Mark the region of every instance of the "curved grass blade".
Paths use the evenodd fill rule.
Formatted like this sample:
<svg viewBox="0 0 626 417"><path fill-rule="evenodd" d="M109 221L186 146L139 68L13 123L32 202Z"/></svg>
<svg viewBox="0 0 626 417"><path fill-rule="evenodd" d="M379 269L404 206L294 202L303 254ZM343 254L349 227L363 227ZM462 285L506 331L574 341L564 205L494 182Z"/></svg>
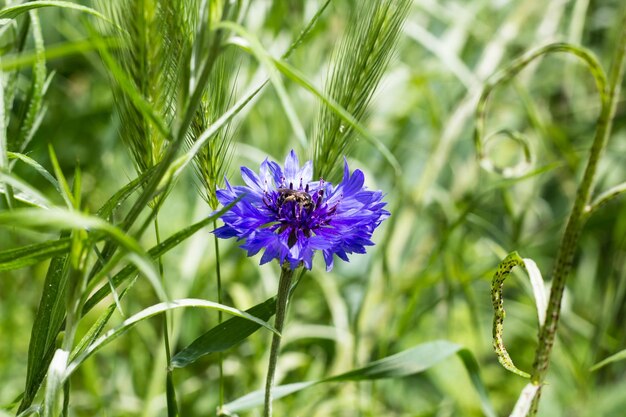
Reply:
<svg viewBox="0 0 626 417"><path fill-rule="evenodd" d="M585 209L584 220L586 220L592 215L599 209L614 199L619 197L625 193L626 193L626 181L613 187L599 194Z"/></svg>
<svg viewBox="0 0 626 417"><path fill-rule="evenodd" d="M58 182L43 166L33 159L26 155L21 153L12 152L8 152L9 159L15 159L21 161L35 169L38 173L44 177L49 183L53 185L56 190L61 194L61 189Z"/></svg>
<svg viewBox="0 0 626 417"><path fill-rule="evenodd" d="M87 39L54 44L46 48L44 54L46 61L78 54L82 54L97 49L96 44L91 40ZM5 55L0 63L0 70L5 71L13 71L34 64L37 58L36 53L30 51L18 54ZM107 39L104 41L109 47L113 47L118 44L111 39Z"/></svg>
<svg viewBox="0 0 626 417"><path fill-rule="evenodd" d="M474 143L478 157L485 166L484 161L488 159L484 147L486 115L487 106L490 98L497 87L508 82L513 78L523 69L535 60L541 56L559 52L571 54L583 61L589 70L594 79L603 108L609 100L607 93L607 77L602 67L592 52L579 46L566 43L554 43L532 50L511 62L509 65L492 76L487 82L482 92L476 108L476 120L474 134ZM516 131L515 134L524 137Z"/></svg>
<svg viewBox="0 0 626 417"><path fill-rule="evenodd" d="M67 379L77 368L85 360L101 348L115 339L142 321L158 314L177 309L193 307L198 308L203 308L221 311L241 318L249 320L275 333L277 331L268 323L240 310L222 304L200 299L182 299L157 304L147 308L127 319L121 324L110 330L91 344L74 358L68 365L64 378Z"/></svg>
<svg viewBox="0 0 626 417"><path fill-rule="evenodd" d="M496 272L492 280L492 285L491 294L494 311L493 328L493 346L499 361L503 367L509 371L525 378L530 378L529 374L517 368L514 364L504 345L503 336L503 326L505 315L506 315L503 304L503 283L510 274L512 269L517 266L524 268L528 273L530 278L535 298L538 317L540 327L544 324L546 315L547 303L541 275L535 263L529 259L522 259L517 252L512 252L500 263Z"/></svg>
<svg viewBox="0 0 626 417"><path fill-rule="evenodd" d="M222 352L232 347L245 339L261 327L259 324L239 317L233 317L208 331L196 339L189 345L174 355L171 362L171 366L175 368L181 368L190 365L201 357L213 353ZM264 321L268 321L275 313L276 305L276 297L273 297L247 310L245 312Z"/></svg>
<svg viewBox="0 0 626 417"><path fill-rule="evenodd" d="M62 239L33 244L7 250L0 252L0 271L4 271L22 268L28 266L35 264L49 258L62 255L68 252L70 247L70 238L62 238Z"/></svg>
<svg viewBox="0 0 626 417"><path fill-rule="evenodd" d="M145 185L149 180L151 176L155 171L156 167L152 167L139 175L139 176L117 191L96 213L97 216L106 219L112 214L113 210L124 202L131 194Z"/></svg>
<svg viewBox="0 0 626 417"><path fill-rule="evenodd" d="M128 257L147 278L160 298L166 300L167 296L158 276L147 255L135 240L111 224L97 217L87 215L74 211L56 208L46 210L36 209L22 209L0 213L0 225L7 224L14 226L31 228L76 229L82 229L103 232L114 240L128 252Z"/></svg>
<svg viewBox="0 0 626 417"><path fill-rule="evenodd" d="M5 193L8 186L21 191L20 193L16 193L15 198L20 200L31 205L44 209L52 206L52 204L46 196L45 196L36 189L12 173L0 171L0 192Z"/></svg>
<svg viewBox="0 0 626 417"><path fill-rule="evenodd" d="M418 374L425 371L455 354L459 356L470 375L471 380L480 398L483 411L488 417L496 416L479 373L479 368L473 354L468 350L457 344L447 341L442 340L422 344L394 355L375 361L364 367L342 374L317 380L298 383L275 387L273 391L273 398L278 399L315 385L331 382L374 380L389 378L398 378ZM235 412L249 409L263 404L263 391L255 391L225 405L224 410L228 412Z"/></svg>
<svg viewBox="0 0 626 417"><path fill-rule="evenodd" d="M56 7L77 10L92 15L110 23L113 24L113 22L103 15L94 9L81 5L67 1L47 1L42 0L38 1L33 1L5 8L0 11L0 19L13 19L26 12L40 8L49 7Z"/></svg>
<svg viewBox="0 0 626 417"><path fill-rule="evenodd" d="M626 349L620 351L615 354L610 356L594 365L590 368L590 371L595 371L611 363L612 363L626 359Z"/></svg>
<svg viewBox="0 0 626 417"><path fill-rule="evenodd" d="M210 224L232 208L239 200L239 198L232 203L204 219L174 234L160 244L156 245L148 251L148 256L152 259L156 259L175 247L201 229ZM104 285L87 300L83 309L83 315L89 311L99 302L111 293L111 285L116 287L136 273L138 269L133 265L129 265L124 268L111 279L111 282Z"/></svg>

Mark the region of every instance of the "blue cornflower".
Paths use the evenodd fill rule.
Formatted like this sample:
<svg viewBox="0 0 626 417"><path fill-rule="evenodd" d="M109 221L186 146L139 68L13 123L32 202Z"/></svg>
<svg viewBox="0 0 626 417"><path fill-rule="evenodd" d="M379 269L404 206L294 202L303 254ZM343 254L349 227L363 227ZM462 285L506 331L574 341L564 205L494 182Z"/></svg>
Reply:
<svg viewBox="0 0 626 417"><path fill-rule="evenodd" d="M225 206L244 195L222 218L225 224L213 232L220 238L236 237L246 241L241 247L248 251L248 256L252 256L264 249L260 263L264 264L276 258L282 266L287 261L293 270L301 264L311 270L314 251L322 251L328 272L332 269L335 255L347 262L350 253L365 253L365 246L374 245L370 239L374 230L390 214L384 209L383 194L379 191L371 191L364 188L364 173L357 169L351 175L347 163L344 159L344 177L337 187L323 180L311 182L313 172L312 161L307 161L302 168L293 149L286 158L283 170L277 163L266 160L261 164L259 176L247 167L241 167L241 173L246 186L231 186L226 180L226 188L216 191L219 202Z"/></svg>

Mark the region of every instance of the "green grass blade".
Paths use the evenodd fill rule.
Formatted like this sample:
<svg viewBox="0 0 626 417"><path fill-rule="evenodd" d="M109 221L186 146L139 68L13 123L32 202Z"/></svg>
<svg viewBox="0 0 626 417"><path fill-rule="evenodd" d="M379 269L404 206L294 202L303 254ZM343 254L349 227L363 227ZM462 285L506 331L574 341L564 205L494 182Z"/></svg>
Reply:
<svg viewBox="0 0 626 417"><path fill-rule="evenodd" d="M136 241L111 224L97 217L87 215L73 211L56 208L46 210L36 209L23 209L0 213L0 225L7 225L30 228L75 229L94 230L103 232L114 240L128 252L127 256L146 277L150 282L160 299L166 300L167 296L150 259Z"/></svg>
<svg viewBox="0 0 626 417"><path fill-rule="evenodd" d="M65 238L57 240L23 246L18 248L6 250L0 252L0 271L4 271L21 268L35 264L49 258L62 255L68 252L70 247L70 239Z"/></svg>
<svg viewBox="0 0 626 417"><path fill-rule="evenodd" d="M49 144L48 149L50 158L56 178L60 188L61 194L66 203L66 204L69 209L73 208L80 209L76 205L73 194L65 177L62 171L55 153L53 148L51 144Z"/></svg>
<svg viewBox="0 0 626 417"><path fill-rule="evenodd" d="M98 210L96 214L97 216L105 219L110 217L114 209L123 203L131 194L140 189L147 183L154 172L156 168L152 168L144 172L143 172L136 178L120 189Z"/></svg>
<svg viewBox="0 0 626 417"><path fill-rule="evenodd" d="M626 359L626 349L620 351L615 354L610 356L594 365L590 368L590 371L595 371L611 363L612 363Z"/></svg>
<svg viewBox="0 0 626 417"><path fill-rule="evenodd" d="M35 48L35 61L33 66L32 77L27 110L21 122L18 136L15 143L8 143L11 149L23 152L29 143L42 120L43 114L43 96L47 88L46 77L46 73L45 50L42 32L37 12L34 9L29 12Z"/></svg>
<svg viewBox="0 0 626 417"><path fill-rule="evenodd" d="M8 152L9 159L15 159L20 161L30 166L36 170L40 174L51 184L52 184L57 191L61 194L61 189L57 180L40 164L36 161L25 154L12 152Z"/></svg>
<svg viewBox="0 0 626 417"><path fill-rule="evenodd" d="M67 255L52 258L48 269L39 306L33 323L29 345L27 374L24 395L17 413L23 412L31 405L43 381L53 354L57 336L61 328L65 313L65 298L67 279ZM61 239L67 239L69 245L69 238L61 235Z"/></svg>
<svg viewBox="0 0 626 417"><path fill-rule="evenodd" d="M201 357L213 353L222 352L241 342L261 327L259 324L239 317L234 317L214 327L196 339L190 344L174 355L170 365L176 368L181 368L190 365ZM268 321L275 313L276 303L276 298L273 297L247 310L245 312L264 321Z"/></svg>
<svg viewBox="0 0 626 417"><path fill-rule="evenodd" d="M174 234L160 244L156 245L148 251L148 256L153 259L157 259L204 227L210 224L220 217L232 207L239 199L234 202L204 219ZM108 284L103 286L88 299L83 309L83 315L89 311L106 296L111 293L111 285ZM111 283L115 288L128 279L138 271L135 265L129 265L124 268L111 279Z"/></svg>
<svg viewBox="0 0 626 417"><path fill-rule="evenodd" d="M142 321L156 315L169 311L181 308L202 308L220 311L230 314L234 316L249 320L273 332L277 332L270 324L251 315L243 311L222 304L200 299L181 299L157 304L147 308L125 320L123 323L109 331L95 341L86 349L79 353L69 364L65 376L67 378L88 358L104 346L112 341Z"/></svg>
<svg viewBox="0 0 626 417"><path fill-rule="evenodd" d="M274 400L321 383L353 381L374 380L389 378L399 378L421 373L456 354L460 357L470 376L472 383L477 390L482 404L483 410L488 417L495 417L496 415L487 396L485 387L480 376L478 364L470 351L457 344L443 340L422 344L394 355L375 361L364 367L339 375L312 381L302 382L273 388ZM263 404L264 396L262 391L256 391L225 405L223 409L229 412L237 412L249 409Z"/></svg>
<svg viewBox="0 0 626 417"><path fill-rule="evenodd" d="M15 198L31 205L44 209L51 207L53 204L48 199L48 198L41 193L39 191L22 180L14 174L4 171L0 171L0 193L6 193L6 187L12 187L13 189L20 190L20 193L15 193Z"/></svg>
<svg viewBox="0 0 626 417"><path fill-rule="evenodd" d="M77 10L92 15L108 22L112 23L109 19L97 11L91 8L67 1L42 1L33 1L5 8L0 11L0 19L13 19L26 12L40 8L49 7L56 7Z"/></svg>
<svg viewBox="0 0 626 417"><path fill-rule="evenodd" d="M4 80L0 80L0 172L5 171L9 171L8 145L7 134L7 123L8 119L5 107L5 97ZM13 207L13 194L10 186L5 186L0 180L0 188L7 190L4 192L8 207Z"/></svg>
<svg viewBox="0 0 626 417"><path fill-rule="evenodd" d="M70 355L70 361L74 359L79 354L85 350L89 346L94 343L96 339L100 336L110 318L117 307L117 302L110 304L102 314L90 328L80 341L75 347ZM127 289L126 289L120 293L119 298L121 299L127 293Z"/></svg>
<svg viewBox="0 0 626 417"><path fill-rule="evenodd" d="M68 57L72 55L83 54L97 49L97 45L91 40L80 40L55 44L51 46L46 47L44 54L45 60L49 61L54 59ZM34 64L38 58L36 52L30 51L18 54L11 54L3 57L0 63L0 70L5 71L11 71L23 68ZM110 47L118 45L113 39L106 39L102 41Z"/></svg>

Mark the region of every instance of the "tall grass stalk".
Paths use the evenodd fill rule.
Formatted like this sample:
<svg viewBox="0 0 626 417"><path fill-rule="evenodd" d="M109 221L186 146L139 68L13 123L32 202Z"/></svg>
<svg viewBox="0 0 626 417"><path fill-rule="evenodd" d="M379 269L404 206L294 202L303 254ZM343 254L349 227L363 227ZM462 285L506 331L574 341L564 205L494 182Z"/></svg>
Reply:
<svg viewBox="0 0 626 417"><path fill-rule="evenodd" d="M594 186L597 166L608 141L610 135L626 67L626 11L621 22L618 44L615 49L608 79L607 90L601 92L602 106L595 136L587 163L567 224L557 256L552 274L552 282L545 324L541 328L539 334L539 341L534 360L531 381L539 387L528 416L535 416L537 412L541 395L541 387L544 382L547 372L559 322L562 300L566 282L572 269L573 261L581 231L585 223L586 211L591 210L590 204Z"/></svg>

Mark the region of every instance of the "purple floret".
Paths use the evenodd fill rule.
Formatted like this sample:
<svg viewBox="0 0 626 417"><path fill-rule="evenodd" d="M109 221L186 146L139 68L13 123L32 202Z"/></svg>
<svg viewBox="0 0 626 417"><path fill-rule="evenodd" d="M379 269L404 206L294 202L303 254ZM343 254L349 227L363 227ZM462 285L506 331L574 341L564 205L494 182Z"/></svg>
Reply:
<svg viewBox="0 0 626 417"><path fill-rule="evenodd" d="M244 195L221 219L226 223L213 232L219 237L245 239L245 243L241 245L251 257L264 249L260 264L276 259L282 264L287 261L293 270L301 264L311 270L314 251L322 251L328 272L333 268L335 254L344 261L348 261L348 253L366 253L365 246L373 245L371 237L375 229L390 214L384 209L383 194L379 191L370 191L364 188L364 173L357 169L351 175L346 161L344 161L344 176L341 182L336 186L322 180L312 181L313 169L311 161L306 162L302 168L293 149L287 156L283 170L277 163L266 160L261 164L259 175L246 167L241 167L241 173L246 186L231 186L226 180L226 188L217 191L217 198L224 207Z"/></svg>

